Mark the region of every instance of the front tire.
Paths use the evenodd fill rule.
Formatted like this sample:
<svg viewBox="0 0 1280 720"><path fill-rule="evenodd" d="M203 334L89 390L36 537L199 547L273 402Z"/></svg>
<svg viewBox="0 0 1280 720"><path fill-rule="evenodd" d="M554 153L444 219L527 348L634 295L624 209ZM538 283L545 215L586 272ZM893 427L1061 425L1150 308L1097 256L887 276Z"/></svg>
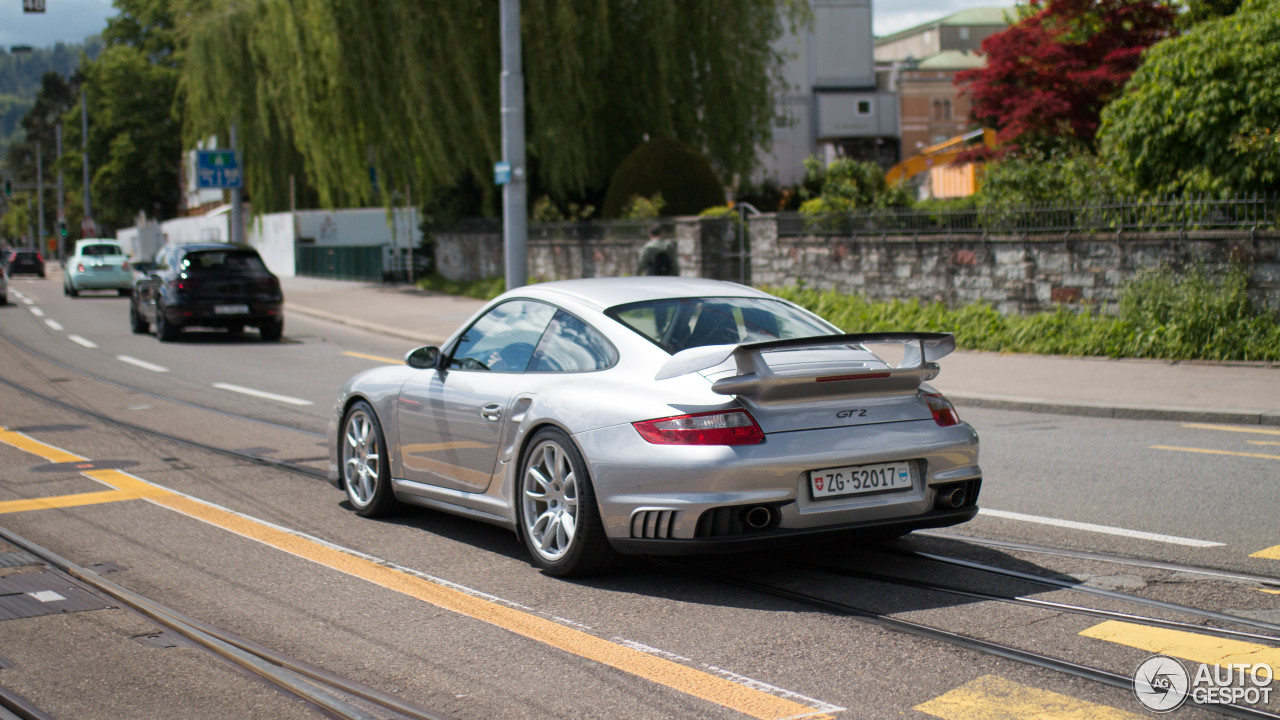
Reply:
<svg viewBox="0 0 1280 720"><path fill-rule="evenodd" d="M570 438L559 429L545 428L536 433L522 462L519 483L518 512L521 533L535 561L547 574L560 577L581 577L606 571L617 561L617 554L605 535L593 488L583 459Z"/></svg>
<svg viewBox="0 0 1280 720"><path fill-rule="evenodd" d="M391 488L389 467L384 435L373 408L366 401L358 401L348 411L344 419L338 447L342 484L349 501L358 515L365 517L379 517L392 513L399 505Z"/></svg>
<svg viewBox="0 0 1280 720"><path fill-rule="evenodd" d="M138 311L136 304L131 302L130 307L130 323L132 332L136 334L147 334L150 330L150 324L141 315Z"/></svg>

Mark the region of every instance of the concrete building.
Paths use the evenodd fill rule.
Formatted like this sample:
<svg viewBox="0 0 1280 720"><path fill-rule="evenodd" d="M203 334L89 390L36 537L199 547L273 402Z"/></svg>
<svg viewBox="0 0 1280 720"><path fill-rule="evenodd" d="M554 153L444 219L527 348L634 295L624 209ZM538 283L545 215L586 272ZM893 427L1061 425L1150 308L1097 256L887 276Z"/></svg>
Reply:
<svg viewBox="0 0 1280 720"><path fill-rule="evenodd" d="M804 178L803 160L813 154L832 159L840 155L875 161L887 166L897 160L898 103L894 94L878 86L875 63L871 0L813 0L814 22L812 28L782 38L777 47L791 59L784 68L785 90L779 98L772 149L762 155L763 168L756 177L772 179L782 186L799 184Z"/></svg>

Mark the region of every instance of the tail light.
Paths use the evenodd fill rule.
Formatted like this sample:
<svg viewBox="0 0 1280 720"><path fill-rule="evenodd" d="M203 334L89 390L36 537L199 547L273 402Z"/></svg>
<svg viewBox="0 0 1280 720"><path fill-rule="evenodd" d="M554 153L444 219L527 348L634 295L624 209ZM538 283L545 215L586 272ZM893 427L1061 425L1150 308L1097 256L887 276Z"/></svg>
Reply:
<svg viewBox="0 0 1280 720"><path fill-rule="evenodd" d="M632 423L640 435L649 443L671 445L749 445L763 442L764 434L752 416L743 409L729 410L669 417Z"/></svg>
<svg viewBox="0 0 1280 720"><path fill-rule="evenodd" d="M199 285L198 281L193 280L189 278L181 278L169 282L168 285L170 289L182 292L194 290Z"/></svg>
<svg viewBox="0 0 1280 720"><path fill-rule="evenodd" d="M76 268L78 273L79 272L81 273L85 272L85 267L82 263L78 263Z"/></svg>
<svg viewBox="0 0 1280 720"><path fill-rule="evenodd" d="M260 290L268 292L279 292L280 288L280 283L277 277L268 277L259 280L259 286Z"/></svg>
<svg viewBox="0 0 1280 720"><path fill-rule="evenodd" d="M960 420L953 404L941 394L921 393L922 398L930 408L934 420L941 427L947 427L959 424Z"/></svg>
<svg viewBox="0 0 1280 720"><path fill-rule="evenodd" d="M128 261L126 260L127 261L123 261L121 265L121 269L125 271L129 271L130 269L130 265Z"/></svg>

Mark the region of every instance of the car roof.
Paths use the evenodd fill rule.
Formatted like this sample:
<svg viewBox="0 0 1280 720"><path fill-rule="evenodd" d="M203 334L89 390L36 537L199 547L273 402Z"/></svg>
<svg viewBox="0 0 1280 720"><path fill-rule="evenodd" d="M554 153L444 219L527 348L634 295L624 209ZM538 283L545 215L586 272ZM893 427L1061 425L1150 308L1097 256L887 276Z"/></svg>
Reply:
<svg viewBox="0 0 1280 720"><path fill-rule="evenodd" d="M185 252L202 251L223 251L227 250L246 251L256 252L255 247L245 244L222 243L216 242L199 242L197 243L187 243L177 244L173 246L177 250Z"/></svg>
<svg viewBox="0 0 1280 720"><path fill-rule="evenodd" d="M120 243L117 239L107 238L85 238L76 241L75 246L77 249L83 246L97 244L105 244L120 245Z"/></svg>
<svg viewBox="0 0 1280 720"><path fill-rule="evenodd" d="M502 296L521 296L554 300L567 297L600 309L636 302L674 298L701 297L773 297L766 293L737 283L706 279L662 276L643 276L637 277L575 279L542 283L521 287Z"/></svg>

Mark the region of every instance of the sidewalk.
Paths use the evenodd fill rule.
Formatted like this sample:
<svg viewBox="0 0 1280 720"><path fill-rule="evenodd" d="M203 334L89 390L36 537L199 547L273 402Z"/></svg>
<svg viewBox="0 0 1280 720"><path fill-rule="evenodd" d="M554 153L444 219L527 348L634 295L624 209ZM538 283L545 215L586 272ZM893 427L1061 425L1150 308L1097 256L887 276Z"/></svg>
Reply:
<svg viewBox="0 0 1280 720"><path fill-rule="evenodd" d="M960 405L1106 417L1243 424L1280 425L1280 364L1181 362L1043 356L957 351L940 361L941 374L931 383ZM409 286L296 277L281 279L286 300L286 312L316 317L423 344L441 344L484 303L480 301L425 292Z"/></svg>

